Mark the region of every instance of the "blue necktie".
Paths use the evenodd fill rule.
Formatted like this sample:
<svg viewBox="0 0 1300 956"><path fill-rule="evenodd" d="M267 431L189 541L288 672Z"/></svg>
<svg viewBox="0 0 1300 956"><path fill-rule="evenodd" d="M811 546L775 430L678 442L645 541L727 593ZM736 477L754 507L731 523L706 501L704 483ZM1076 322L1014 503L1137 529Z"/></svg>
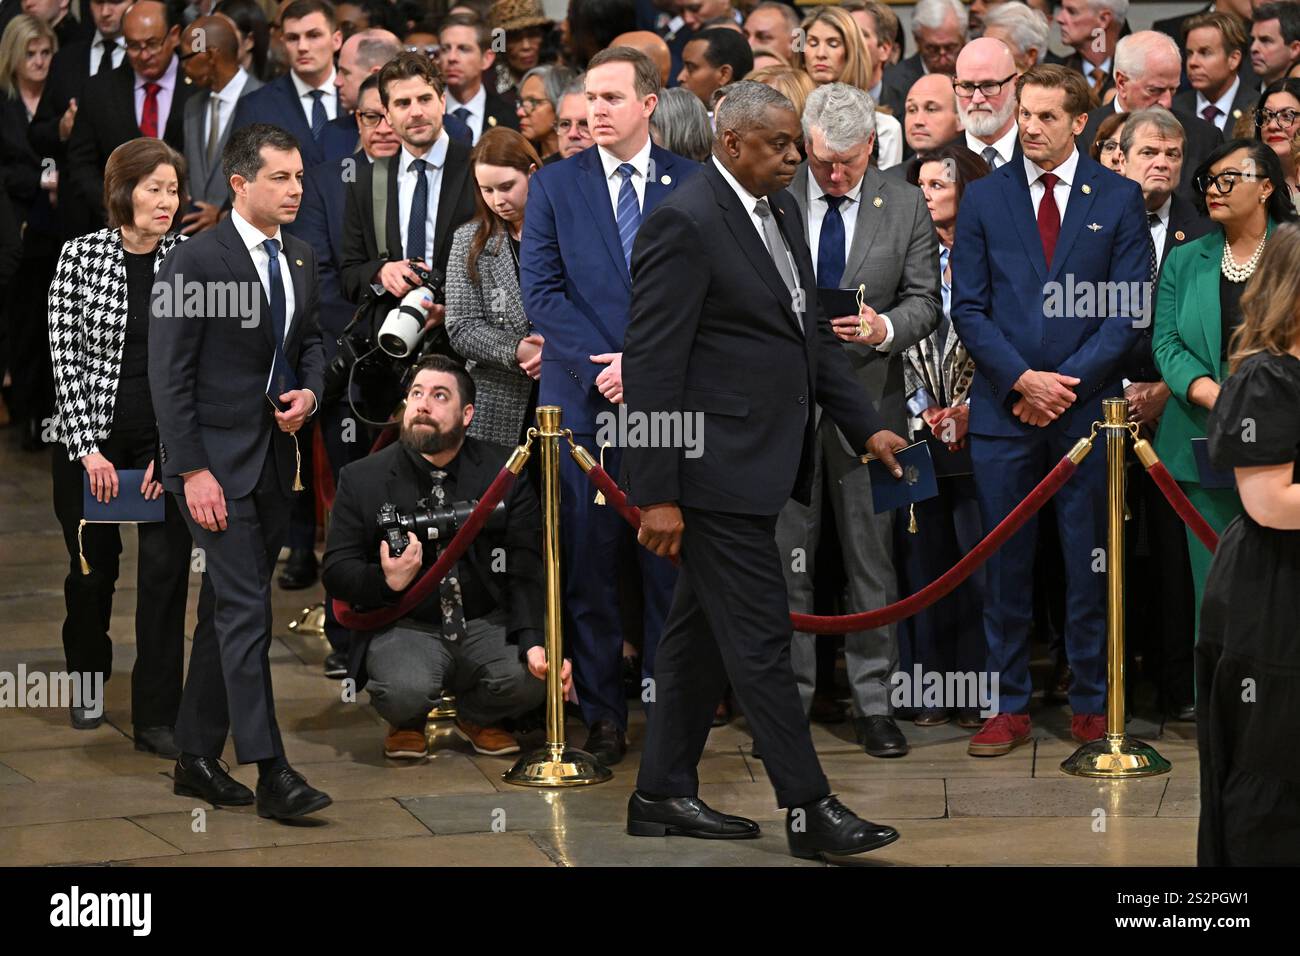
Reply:
<svg viewBox="0 0 1300 956"><path fill-rule="evenodd" d="M816 277L818 286L824 288L839 288L844 273L846 254L845 247L846 243L844 223L839 206L847 200L846 196L823 195L822 199L827 203L828 208L822 222L819 240Z"/></svg>
<svg viewBox="0 0 1300 956"><path fill-rule="evenodd" d="M466 107L462 106L457 108L452 111L452 115L467 125L469 124L470 110Z"/></svg>
<svg viewBox="0 0 1300 956"><path fill-rule="evenodd" d="M287 363L283 350L287 318L287 306L279 259L280 244L275 238L265 239L262 244L268 255L268 275L275 354L273 367L281 367L282 363ZM271 382L274 399L279 402L279 395L283 393L287 387L286 383Z"/></svg>
<svg viewBox="0 0 1300 956"><path fill-rule="evenodd" d="M328 121L328 117L323 103L324 91L320 90L312 90L309 94L313 100L311 118L311 131L314 139L318 138Z"/></svg>
<svg viewBox="0 0 1300 956"><path fill-rule="evenodd" d="M408 259L420 258L424 259L426 255L426 228L428 201L428 181L425 171L428 164L424 159L415 159L408 168L416 172L417 178L408 223L406 255Z"/></svg>
<svg viewBox="0 0 1300 956"><path fill-rule="evenodd" d="M641 214L632 180L635 169L630 163L621 163L617 171L624 177L619 191L616 214L616 219L620 239L626 262L630 271L630 260L633 244L641 219Z"/></svg>

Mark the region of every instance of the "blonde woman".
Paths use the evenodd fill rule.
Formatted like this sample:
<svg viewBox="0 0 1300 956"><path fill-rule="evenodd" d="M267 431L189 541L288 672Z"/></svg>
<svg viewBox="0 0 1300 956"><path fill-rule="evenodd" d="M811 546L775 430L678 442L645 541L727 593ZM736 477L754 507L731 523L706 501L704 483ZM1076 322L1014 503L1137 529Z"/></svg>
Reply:
<svg viewBox="0 0 1300 956"><path fill-rule="evenodd" d="M779 66L771 66L762 69L758 69L747 75L745 79L761 83L777 90L794 104L797 116L802 117L807 97L818 87L805 71L799 67Z"/></svg>

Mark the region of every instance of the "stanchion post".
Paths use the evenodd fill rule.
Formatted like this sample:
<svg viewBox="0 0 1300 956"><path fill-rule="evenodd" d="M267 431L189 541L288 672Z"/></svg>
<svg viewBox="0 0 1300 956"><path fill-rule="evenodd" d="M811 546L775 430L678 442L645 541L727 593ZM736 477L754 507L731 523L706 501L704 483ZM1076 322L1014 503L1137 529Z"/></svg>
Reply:
<svg viewBox="0 0 1300 956"><path fill-rule="evenodd" d="M561 409L557 406L539 406L537 410L536 438L540 441L543 509L543 558L546 574L546 612L545 629L547 660L547 743L542 747L521 757L503 776L505 781L516 785L540 787L568 787L605 782L613 773L584 751L566 746L562 676L561 575L559 526L560 516L560 440L565 434L561 428Z"/></svg>
<svg viewBox="0 0 1300 956"><path fill-rule="evenodd" d="M1098 426L1106 435L1108 479L1107 608L1108 697L1106 734L1100 739L1083 745L1061 764L1061 770L1071 775L1117 779L1158 775L1170 771L1171 765L1152 746L1125 733L1124 535L1125 495L1125 455L1126 441L1131 432L1128 420L1128 403L1124 398L1103 400L1103 421Z"/></svg>

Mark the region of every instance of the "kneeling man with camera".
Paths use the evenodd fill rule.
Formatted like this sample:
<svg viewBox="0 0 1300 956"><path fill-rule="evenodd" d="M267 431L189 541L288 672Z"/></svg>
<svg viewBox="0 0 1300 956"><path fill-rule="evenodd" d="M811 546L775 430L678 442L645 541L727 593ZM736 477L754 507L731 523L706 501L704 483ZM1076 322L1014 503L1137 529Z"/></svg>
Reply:
<svg viewBox="0 0 1300 956"><path fill-rule="evenodd" d="M391 625L372 633L356 632L349 672L390 726L384 754L393 759L422 759L426 753L426 716L444 691L456 695L458 733L480 753L500 756L520 749L501 723L540 707L545 697L544 601L540 511L535 494L522 474L467 551L427 599ZM323 579L327 592L365 611L394 606L439 556L498 474L510 450L465 436L474 412L474 383L462 367L446 356L431 355L417 364L406 397L400 441L341 469L324 560Z"/></svg>

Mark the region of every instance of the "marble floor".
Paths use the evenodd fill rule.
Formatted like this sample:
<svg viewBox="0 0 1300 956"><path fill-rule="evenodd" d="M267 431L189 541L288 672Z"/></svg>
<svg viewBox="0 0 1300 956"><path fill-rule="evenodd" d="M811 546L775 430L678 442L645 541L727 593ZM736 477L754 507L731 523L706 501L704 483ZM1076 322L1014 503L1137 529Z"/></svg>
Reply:
<svg viewBox="0 0 1300 956"><path fill-rule="evenodd" d="M760 840L737 842L631 838L621 831L626 799L634 784L645 725L638 710L632 719L630 753L605 785L557 791L517 788L500 779L512 759L477 756L444 725L432 725L433 756L416 766L386 761L381 752L384 724L368 704L343 702L339 683L323 677L324 642L291 633L286 626L320 591L275 592L275 638L271 658L279 722L290 763L335 799L332 807L293 826L260 819L252 807L218 810L172 794L170 762L135 751L129 735L129 675L133 661L134 533L127 531L113 621L114 677L107 685L107 721L95 731L74 731L64 710L0 707L0 863L11 865L102 864L157 866L340 865L485 866L680 865L792 866L813 864L792 859L785 850L781 815L742 718L712 732L700 770L701 796L716 807L751 816L765 825ZM1066 777L1058 766L1073 750L1065 708L1045 706L1035 713L1034 743L1001 758L973 759L964 754L968 730L902 726L913 746L909 756L886 761L865 756L853 742L849 725L813 726L813 737L833 788L855 811L901 830L899 842L854 861L862 865L1192 865L1195 857L1198 769L1193 726L1131 721L1129 730L1156 744L1174 768L1166 776L1118 783ZM47 455L21 453L12 430L0 432L0 672L62 670L62 582L68 562L51 506ZM252 785L256 768L235 767L234 776ZM191 630L199 575L194 575L189 613ZM581 744L583 729L571 721L568 734Z"/></svg>

